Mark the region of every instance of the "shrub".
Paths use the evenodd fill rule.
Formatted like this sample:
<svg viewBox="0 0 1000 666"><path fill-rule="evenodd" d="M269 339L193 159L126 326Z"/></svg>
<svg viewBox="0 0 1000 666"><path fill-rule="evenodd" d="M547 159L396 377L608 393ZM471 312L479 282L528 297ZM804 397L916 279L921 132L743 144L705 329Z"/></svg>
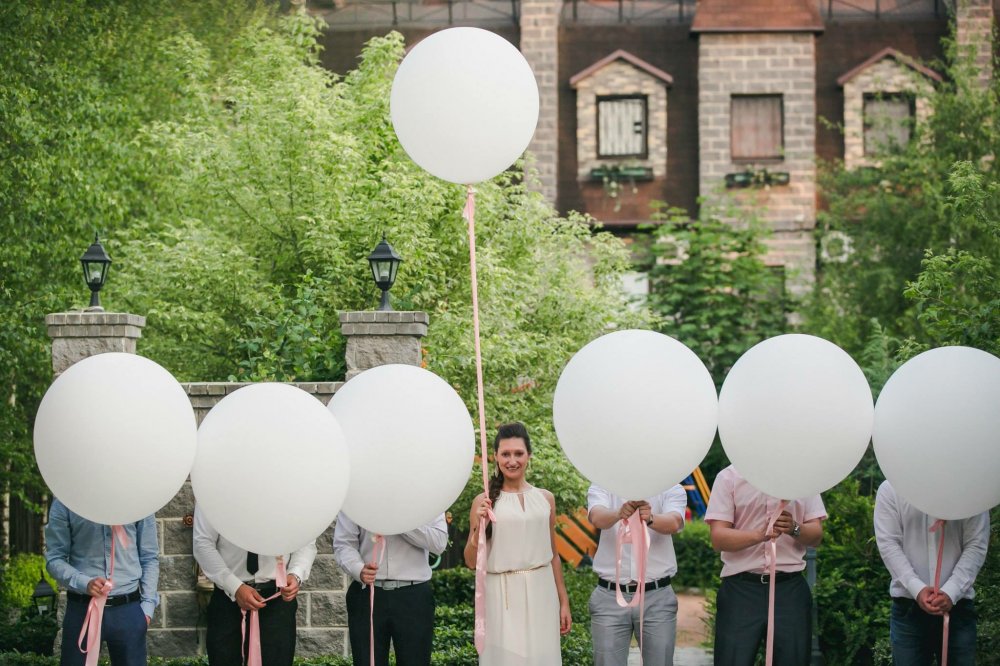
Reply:
<svg viewBox="0 0 1000 666"><path fill-rule="evenodd" d="M979 664L992 665L1000 664L1000 508L995 508L991 515L991 534L986 560L975 584L975 601L978 613L978 637L977 656Z"/></svg>
<svg viewBox="0 0 1000 666"><path fill-rule="evenodd" d="M438 607L447 606L472 605L474 601L475 585L475 571L464 567L454 567L447 569L440 569L435 571L432 579L434 591L435 601Z"/></svg>
<svg viewBox="0 0 1000 666"><path fill-rule="evenodd" d="M45 561L42 555L23 553L14 556L6 565L0 575L0 605L9 608L20 609L29 607L35 587L43 574L53 589L58 589L56 582L45 571Z"/></svg>
<svg viewBox="0 0 1000 666"><path fill-rule="evenodd" d="M711 545L710 528L709 524L700 519L693 519L687 523L682 531L674 535L673 542L679 570L674 578L673 585L675 589L686 588L714 589L718 587L720 581L721 561Z"/></svg>

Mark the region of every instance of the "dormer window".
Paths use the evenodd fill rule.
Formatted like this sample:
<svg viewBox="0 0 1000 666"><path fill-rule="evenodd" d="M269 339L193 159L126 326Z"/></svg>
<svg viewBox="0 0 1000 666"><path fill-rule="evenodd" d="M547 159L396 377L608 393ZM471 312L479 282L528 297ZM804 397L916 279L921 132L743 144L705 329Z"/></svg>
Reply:
<svg viewBox="0 0 1000 666"><path fill-rule="evenodd" d="M865 93L863 110L864 122L864 156L869 157L880 157L901 152L909 144L913 131L916 109L915 96L910 93Z"/></svg>
<svg viewBox="0 0 1000 666"><path fill-rule="evenodd" d="M611 158L634 157L644 159L648 154L647 141L647 97L642 95L597 96L598 132L598 146L597 157L602 158Z"/></svg>

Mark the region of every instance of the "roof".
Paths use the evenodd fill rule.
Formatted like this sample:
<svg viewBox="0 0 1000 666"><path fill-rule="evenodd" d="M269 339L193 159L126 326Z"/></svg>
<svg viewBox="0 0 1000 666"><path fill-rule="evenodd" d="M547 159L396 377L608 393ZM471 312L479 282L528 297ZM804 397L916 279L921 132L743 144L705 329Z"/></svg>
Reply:
<svg viewBox="0 0 1000 666"><path fill-rule="evenodd" d="M939 82L943 80L941 75L916 61L916 60L888 46L838 78L837 85L842 86L870 67L886 58L893 58L899 63L908 67L922 74L927 77Z"/></svg>
<svg viewBox="0 0 1000 666"><path fill-rule="evenodd" d="M791 32L823 32L824 25L814 0L698 0L697 7L691 30L695 33Z"/></svg>
<svg viewBox="0 0 1000 666"><path fill-rule="evenodd" d="M589 66L570 78L570 85L574 88L583 80L594 74L607 65L617 60L624 60L638 69L664 82L667 86L672 85L673 79L671 75L623 49L619 49Z"/></svg>

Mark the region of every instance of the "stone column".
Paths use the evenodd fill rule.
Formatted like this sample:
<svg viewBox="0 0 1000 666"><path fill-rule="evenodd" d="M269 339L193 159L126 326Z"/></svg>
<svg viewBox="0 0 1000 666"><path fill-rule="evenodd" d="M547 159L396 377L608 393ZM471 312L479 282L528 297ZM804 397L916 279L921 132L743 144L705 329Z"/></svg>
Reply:
<svg viewBox="0 0 1000 666"><path fill-rule="evenodd" d="M528 149L535 157L541 183L541 192L550 203L555 205L557 196L558 136L558 29L562 4L561 0L522 0L520 21L521 37L520 49L534 72L539 89L539 119L536 131Z"/></svg>
<svg viewBox="0 0 1000 666"><path fill-rule="evenodd" d="M421 365L421 339L427 333L429 318L427 312L360 311L340 313L342 332L347 341L345 356L347 372L344 379L348 380L367 369L386 364L398 364Z"/></svg>
<svg viewBox="0 0 1000 666"><path fill-rule="evenodd" d="M994 21L992 0L958 0L956 11L956 36L959 47L963 55L970 51L976 68L979 73L978 80L984 88L989 86L992 76L992 61L993 53L992 32Z"/></svg>
<svg viewBox="0 0 1000 666"><path fill-rule="evenodd" d="M137 340L146 321L144 316L125 313L93 312L81 312L52 313L46 316L47 334L52 340L52 360L54 376L58 376L71 365L87 357L107 352L135 353Z"/></svg>

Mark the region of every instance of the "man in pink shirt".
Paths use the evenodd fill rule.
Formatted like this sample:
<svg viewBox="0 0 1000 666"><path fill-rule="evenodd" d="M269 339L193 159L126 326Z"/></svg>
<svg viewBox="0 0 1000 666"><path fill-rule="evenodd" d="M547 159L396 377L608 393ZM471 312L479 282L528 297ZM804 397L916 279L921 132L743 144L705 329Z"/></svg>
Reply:
<svg viewBox="0 0 1000 666"><path fill-rule="evenodd" d="M811 616L811 593L803 576L806 548L820 544L823 535L822 520L826 518L825 508L819 495L790 502L779 514L772 531L767 531L769 520L781 510L782 500L771 497L755 489L731 465L719 473L715 480L705 518L710 524L713 548L722 553L722 583L717 596L714 660L717 666L752 666L767 630L769 582L770 540L776 539L774 662L776 666L806 666L810 660Z"/></svg>

